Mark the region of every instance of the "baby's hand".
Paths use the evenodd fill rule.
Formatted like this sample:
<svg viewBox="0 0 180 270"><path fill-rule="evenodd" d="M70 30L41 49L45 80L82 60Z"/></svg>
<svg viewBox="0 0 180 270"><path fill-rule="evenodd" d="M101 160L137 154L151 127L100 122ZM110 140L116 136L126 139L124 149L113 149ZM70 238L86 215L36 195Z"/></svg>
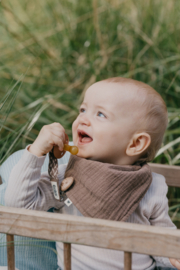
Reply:
<svg viewBox="0 0 180 270"><path fill-rule="evenodd" d="M52 146L58 145L60 151L63 151L63 147L65 142L65 130L60 123L54 123L52 124L43 126L38 136L32 145L30 146L29 151L33 154L39 157L44 155L51 151L51 149L54 147Z"/></svg>
<svg viewBox="0 0 180 270"><path fill-rule="evenodd" d="M170 261L172 265L178 269L179 270L180 270L180 260L175 259L171 258L169 258Z"/></svg>

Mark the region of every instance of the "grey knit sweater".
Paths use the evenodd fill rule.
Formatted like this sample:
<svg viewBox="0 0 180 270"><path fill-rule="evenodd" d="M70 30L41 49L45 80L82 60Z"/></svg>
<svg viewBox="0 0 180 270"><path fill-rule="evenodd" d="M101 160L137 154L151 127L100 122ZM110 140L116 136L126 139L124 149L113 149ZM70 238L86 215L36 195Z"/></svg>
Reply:
<svg viewBox="0 0 180 270"><path fill-rule="evenodd" d="M16 166L12 170L5 196L5 202L7 206L31 209L46 211L54 206L56 212L75 215L82 215L74 205L68 207L54 199L51 185L48 173L41 174L41 168L45 159L45 156L39 158L32 154L26 149L23 156ZM172 222L168 214L167 186L164 177L158 174L152 173L153 179L151 184L147 192L132 215L128 218L127 222L155 226L159 226L174 229L176 228ZM119 251L91 247L72 244L72 270L112 270L123 269L123 252ZM132 270L154 269L155 261L160 263L167 267L173 267L168 258L156 257L152 257L147 255L133 254L132 261L133 265ZM57 243L58 260L58 264L63 270L63 248L62 243ZM66 165L59 165L59 184L64 178L64 174L66 169Z"/></svg>

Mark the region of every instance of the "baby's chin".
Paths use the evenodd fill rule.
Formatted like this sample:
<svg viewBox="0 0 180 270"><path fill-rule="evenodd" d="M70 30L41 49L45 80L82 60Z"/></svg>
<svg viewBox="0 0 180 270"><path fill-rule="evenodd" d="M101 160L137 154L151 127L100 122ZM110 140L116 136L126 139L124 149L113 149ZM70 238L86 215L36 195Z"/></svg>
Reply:
<svg viewBox="0 0 180 270"><path fill-rule="evenodd" d="M94 161L104 162L101 157L96 154L98 153L93 153L93 152L92 148L89 152L89 149L82 149L80 146L79 148L79 152L77 154L78 157Z"/></svg>
<svg viewBox="0 0 180 270"><path fill-rule="evenodd" d="M87 159L92 160L96 160L95 157L94 157L90 154L85 151L84 151L81 149L79 149L79 151L77 155L78 157Z"/></svg>
<svg viewBox="0 0 180 270"><path fill-rule="evenodd" d="M78 152L77 156L81 158L89 159L90 158L89 155L88 155L84 153Z"/></svg>
<svg viewBox="0 0 180 270"><path fill-rule="evenodd" d="M78 153L77 156L81 158L83 158L89 160L103 162L100 158L93 156L83 153Z"/></svg>

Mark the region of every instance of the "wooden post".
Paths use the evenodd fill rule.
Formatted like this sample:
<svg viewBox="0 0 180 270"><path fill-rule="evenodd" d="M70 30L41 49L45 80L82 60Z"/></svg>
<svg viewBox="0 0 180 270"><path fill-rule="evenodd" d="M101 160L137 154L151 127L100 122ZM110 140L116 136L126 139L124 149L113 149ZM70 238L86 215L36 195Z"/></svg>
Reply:
<svg viewBox="0 0 180 270"><path fill-rule="evenodd" d="M132 253L130 252L124 252L124 270L131 270L132 269L131 264L132 266Z"/></svg>
<svg viewBox="0 0 180 270"><path fill-rule="evenodd" d="M7 234L6 238L7 240L7 258L8 270L15 270L15 261L14 246L14 235Z"/></svg>
<svg viewBox="0 0 180 270"><path fill-rule="evenodd" d="M68 243L64 243L64 270L71 270L71 244Z"/></svg>

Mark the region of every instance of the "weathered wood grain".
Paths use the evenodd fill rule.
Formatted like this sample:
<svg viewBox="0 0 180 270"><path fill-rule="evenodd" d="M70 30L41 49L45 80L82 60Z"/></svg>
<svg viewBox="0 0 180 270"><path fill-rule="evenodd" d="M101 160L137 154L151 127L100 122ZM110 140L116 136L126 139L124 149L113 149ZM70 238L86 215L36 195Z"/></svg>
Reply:
<svg viewBox="0 0 180 270"><path fill-rule="evenodd" d="M165 165L159 164L149 163L150 166L152 171L156 173L161 174L166 178L166 182L168 186L180 187L180 166L175 166Z"/></svg>
<svg viewBox="0 0 180 270"><path fill-rule="evenodd" d="M160 256L179 258L180 242L180 230L172 230L159 227L148 226L128 223L81 217L66 215L61 215L53 213L49 213L38 211L33 211L24 209L12 208L0 206L0 232L5 233L50 240L93 246L139 253Z"/></svg>
<svg viewBox="0 0 180 270"><path fill-rule="evenodd" d="M131 270L132 268L132 253L128 252L124 252L124 270Z"/></svg>
<svg viewBox="0 0 180 270"><path fill-rule="evenodd" d="M14 235L7 234L6 238L7 240L7 260L8 270L15 270L15 263L14 248Z"/></svg>
<svg viewBox="0 0 180 270"><path fill-rule="evenodd" d="M68 243L64 243L64 270L71 270L71 244Z"/></svg>

